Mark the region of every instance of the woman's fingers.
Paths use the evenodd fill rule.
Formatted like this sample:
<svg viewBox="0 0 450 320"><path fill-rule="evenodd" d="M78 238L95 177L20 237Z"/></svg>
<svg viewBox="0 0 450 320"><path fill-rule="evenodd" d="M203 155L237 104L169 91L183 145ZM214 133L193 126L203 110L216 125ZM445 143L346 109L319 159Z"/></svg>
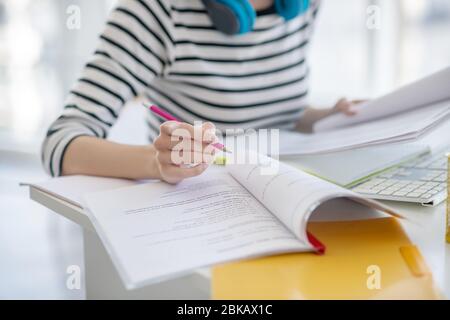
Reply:
<svg viewBox="0 0 450 320"><path fill-rule="evenodd" d="M179 182L187 178L197 176L201 174L208 168L208 164L203 163L190 168L181 167L171 164L162 164L160 169L162 178L167 182L174 184Z"/></svg>
<svg viewBox="0 0 450 320"><path fill-rule="evenodd" d="M192 140L212 143L216 142L217 138L215 134L215 127L211 122L206 122L201 125L197 126L193 126L187 123L170 121L163 123L160 127L160 131L161 135L165 135L175 137L187 138Z"/></svg>
<svg viewBox="0 0 450 320"><path fill-rule="evenodd" d="M192 140L188 138L171 136L163 134L160 134L154 142L156 148L160 150L178 150L183 149L193 151L200 151L208 147L212 143L207 142Z"/></svg>
<svg viewBox="0 0 450 320"><path fill-rule="evenodd" d="M357 99L355 100L351 100L351 103L355 105L356 104L358 104L363 103L369 101L366 99Z"/></svg>
<svg viewBox="0 0 450 320"><path fill-rule="evenodd" d="M177 152L179 151L166 150L168 151L158 152L157 156L158 160L161 164L171 164L179 166L187 164L191 165L192 164L197 164L204 163L211 164L214 160L214 153L202 152L187 152L183 151Z"/></svg>
<svg viewBox="0 0 450 320"><path fill-rule="evenodd" d="M154 142L154 145L157 151L156 155L161 176L162 179L170 183L177 183L187 178L199 175L205 171L210 163L214 160L215 149L212 144L216 142L215 126L211 123L207 122L197 126L193 126L187 123L169 121L164 123L160 127L160 134Z"/></svg>
<svg viewBox="0 0 450 320"><path fill-rule="evenodd" d="M162 125L160 134L154 142L155 147L161 155L161 161L178 165L183 164L193 164L205 162L211 162L215 153L215 149L211 142L216 140L215 133L215 128L213 124L209 123L204 123L202 126L194 127L186 123L167 122ZM191 134L194 136L203 136L203 139L192 139Z"/></svg>
<svg viewBox="0 0 450 320"><path fill-rule="evenodd" d="M335 112L340 112L350 116L353 115L355 115L357 112L352 108L354 104L350 101L349 101L345 98L341 98L336 104L334 108Z"/></svg>
<svg viewBox="0 0 450 320"><path fill-rule="evenodd" d="M344 98L341 98L337 103L335 107L335 108L337 112L341 112L347 115L353 115L357 114L357 112L354 107L355 105L366 102L368 100L364 99L360 99L352 100L350 101Z"/></svg>
<svg viewBox="0 0 450 320"><path fill-rule="evenodd" d="M206 122L202 124L203 140L203 142L207 142L214 143L218 141L218 139L216 135L216 129L214 124L210 122Z"/></svg>
<svg viewBox="0 0 450 320"><path fill-rule="evenodd" d="M210 144L206 146L198 142L198 146L192 146L192 141L182 141L170 151L172 163L179 165L180 164L195 164L203 162L209 163L212 162L215 154L215 148Z"/></svg>

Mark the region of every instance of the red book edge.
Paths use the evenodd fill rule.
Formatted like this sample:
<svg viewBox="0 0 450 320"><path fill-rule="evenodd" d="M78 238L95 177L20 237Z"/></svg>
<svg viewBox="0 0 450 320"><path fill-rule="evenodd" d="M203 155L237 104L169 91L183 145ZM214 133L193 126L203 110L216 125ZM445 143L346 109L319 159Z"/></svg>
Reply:
<svg viewBox="0 0 450 320"><path fill-rule="evenodd" d="M326 248L326 246L322 243L312 234L308 231L307 232L308 241L312 244L316 251L316 254L321 255L325 254Z"/></svg>

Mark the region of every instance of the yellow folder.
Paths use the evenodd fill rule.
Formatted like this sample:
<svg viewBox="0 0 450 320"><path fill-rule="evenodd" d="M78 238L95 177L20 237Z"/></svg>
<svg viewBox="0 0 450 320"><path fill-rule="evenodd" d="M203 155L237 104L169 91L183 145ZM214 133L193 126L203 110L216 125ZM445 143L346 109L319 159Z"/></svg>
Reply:
<svg viewBox="0 0 450 320"><path fill-rule="evenodd" d="M323 256L312 253L303 253L287 254L231 263L215 267L212 272L212 294L214 299L441 299L440 291L434 285L432 277L419 251L409 240L396 218L380 218L368 220L323 222L311 222L307 229L326 245L326 252Z"/></svg>

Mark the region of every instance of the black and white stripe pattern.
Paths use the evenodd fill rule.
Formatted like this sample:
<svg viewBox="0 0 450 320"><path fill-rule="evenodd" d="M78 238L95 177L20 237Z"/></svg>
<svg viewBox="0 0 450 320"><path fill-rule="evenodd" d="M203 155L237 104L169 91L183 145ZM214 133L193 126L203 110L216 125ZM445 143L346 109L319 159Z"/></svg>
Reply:
<svg viewBox="0 0 450 320"><path fill-rule="evenodd" d="M214 29L201 0L120 0L116 8L112 11L96 51L68 96L63 114L51 125L43 145L42 156L45 168L53 176L60 176L62 159L69 143L78 136L85 135L106 138L109 130L118 117L124 104L135 97L145 95L151 102L159 105L184 121L191 122L198 120L213 121L222 132L229 128L255 128L272 127L291 128L305 107L308 88L308 69L306 56L317 10L319 0L311 1L311 9L305 14L287 23L277 14L259 15L253 32L240 36L227 36ZM152 139L158 134L160 121L149 114L148 122Z"/></svg>

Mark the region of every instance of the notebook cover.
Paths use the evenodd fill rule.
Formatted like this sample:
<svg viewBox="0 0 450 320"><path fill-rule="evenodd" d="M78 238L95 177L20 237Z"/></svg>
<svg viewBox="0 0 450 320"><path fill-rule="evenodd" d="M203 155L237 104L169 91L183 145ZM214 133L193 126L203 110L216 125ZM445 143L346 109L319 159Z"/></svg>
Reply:
<svg viewBox="0 0 450 320"><path fill-rule="evenodd" d="M307 229L328 247L325 254L303 253L287 254L224 264L212 269L212 298L217 299L437 299L441 298L440 292L435 288L431 274L417 248L413 246L400 224L395 218L380 218L368 220L321 222L311 222Z"/></svg>

